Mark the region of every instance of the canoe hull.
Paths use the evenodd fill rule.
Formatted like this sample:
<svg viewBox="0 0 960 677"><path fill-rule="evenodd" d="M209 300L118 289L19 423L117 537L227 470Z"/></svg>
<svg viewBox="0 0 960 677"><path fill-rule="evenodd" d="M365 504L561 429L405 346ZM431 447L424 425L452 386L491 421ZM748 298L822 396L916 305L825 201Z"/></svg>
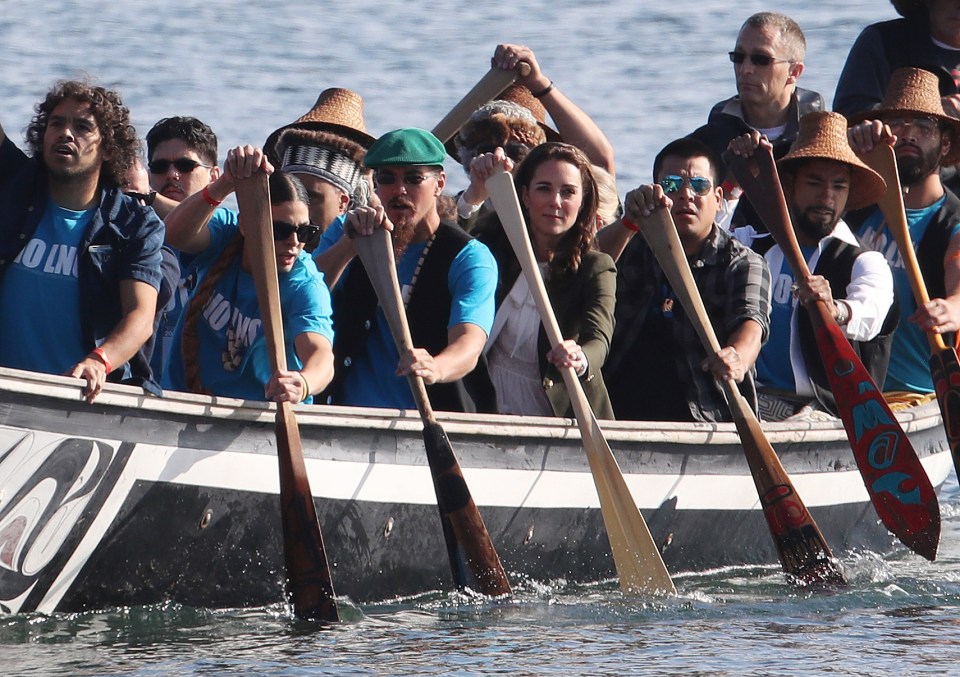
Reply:
<svg viewBox="0 0 960 677"><path fill-rule="evenodd" d="M273 415L268 406L176 394L157 401L129 388L112 387L92 406L79 401L75 382L0 369L0 603L7 612L74 611L170 601L202 607L261 606L282 599L283 567ZM299 409L305 455L338 594L366 603L450 587L450 576L416 412L316 407ZM452 415L440 419L452 441L467 480L511 580L586 582L614 576L614 568L591 475L574 424L564 420ZM604 422L604 428L629 485L671 572L698 571L719 566L776 562L776 556L733 425L635 424ZM896 540L878 524L839 424L820 422L792 428L781 424L765 426L789 473L836 555L857 550L890 551ZM953 465L934 403L901 418L935 486L941 486Z"/></svg>

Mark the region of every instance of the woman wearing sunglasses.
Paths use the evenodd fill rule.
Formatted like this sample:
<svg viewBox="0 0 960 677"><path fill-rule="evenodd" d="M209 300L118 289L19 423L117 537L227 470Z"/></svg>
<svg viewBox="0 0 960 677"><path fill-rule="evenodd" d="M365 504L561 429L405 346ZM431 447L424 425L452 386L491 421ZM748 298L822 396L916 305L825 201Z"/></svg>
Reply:
<svg viewBox="0 0 960 677"><path fill-rule="evenodd" d="M613 412L600 370L606 358L613 330L616 272L612 259L594 248L599 194L589 161L581 151L568 144L549 142L532 149L515 171L515 182L534 252L540 265L547 291L565 341L551 350L520 265L495 214L488 217L478 226L478 239L487 244L496 256L500 272L495 321L485 349L499 413L573 417L573 410L558 367L572 367L577 373L597 418L613 418ZM512 161L499 149L476 163L486 177L495 171L512 170Z"/></svg>
<svg viewBox="0 0 960 677"><path fill-rule="evenodd" d="M320 228L309 223L309 197L302 183L293 175L278 171L270 175L274 239L288 371L271 371L250 262L255 253L245 236L243 220L237 228L210 221L188 232L167 231L167 241L180 250L197 256L192 265L197 285L176 328L173 339L183 350L173 351L165 375L165 388L255 400L312 402L311 395L327 387L333 375L332 330L330 295L322 276L303 250L303 243L318 233ZM273 171L260 150L249 146L229 151L225 170L235 177L244 177L260 170Z"/></svg>

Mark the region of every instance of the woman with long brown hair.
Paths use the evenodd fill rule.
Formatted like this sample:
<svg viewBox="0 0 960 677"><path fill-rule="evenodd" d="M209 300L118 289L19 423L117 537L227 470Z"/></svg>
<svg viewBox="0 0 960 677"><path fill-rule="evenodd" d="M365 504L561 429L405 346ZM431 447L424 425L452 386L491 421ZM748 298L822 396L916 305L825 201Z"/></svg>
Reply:
<svg viewBox="0 0 960 677"><path fill-rule="evenodd" d="M545 285L565 341L555 348L550 347L519 264L498 219L494 215L478 227L478 238L492 248L500 269L495 322L486 346L488 366L497 394L498 412L526 415L573 416L572 408L558 368L572 367L579 376L594 412L600 418L614 418L600 371L608 353L613 327L616 275L613 259L595 249L598 191L589 160L573 145L549 142L533 148L518 167L514 179L533 249L545 281ZM499 149L474 160L476 171L488 177L493 171L512 170L512 161Z"/></svg>
<svg viewBox="0 0 960 677"><path fill-rule="evenodd" d="M319 228L309 223L309 197L302 183L293 175L278 171L270 174L271 207L288 370L272 372L249 262L254 254L252 240L245 239L242 215L238 226L221 227L211 220L187 231L167 231L167 242L196 258L192 265L197 284L174 333L174 345L182 345L182 352L173 351L165 376L167 388L258 400L312 402L311 395L324 389L333 376L332 329L330 296L322 276L303 249L304 243L320 232ZM258 148L244 147L231 150L226 163L226 173L238 178L262 169L273 170Z"/></svg>

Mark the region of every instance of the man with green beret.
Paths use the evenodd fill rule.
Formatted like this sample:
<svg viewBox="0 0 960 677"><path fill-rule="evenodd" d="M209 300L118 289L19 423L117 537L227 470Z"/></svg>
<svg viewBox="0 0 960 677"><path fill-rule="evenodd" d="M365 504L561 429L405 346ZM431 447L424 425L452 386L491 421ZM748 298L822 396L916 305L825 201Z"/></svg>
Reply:
<svg viewBox="0 0 960 677"><path fill-rule="evenodd" d="M336 376L327 400L334 404L404 408L416 407L405 376L413 373L423 378L434 409L452 411L494 411L493 392L481 354L494 319L497 265L486 246L466 234L455 224L442 221L436 206L446 180L442 166L446 149L436 137L423 129L405 128L384 134L368 150L363 163L374 172L375 191L380 204L351 210L347 216L347 229L356 237L368 236L376 227L392 231L400 285L415 348L402 355L398 354L387 323L363 265L356 258L345 267L334 292Z"/></svg>

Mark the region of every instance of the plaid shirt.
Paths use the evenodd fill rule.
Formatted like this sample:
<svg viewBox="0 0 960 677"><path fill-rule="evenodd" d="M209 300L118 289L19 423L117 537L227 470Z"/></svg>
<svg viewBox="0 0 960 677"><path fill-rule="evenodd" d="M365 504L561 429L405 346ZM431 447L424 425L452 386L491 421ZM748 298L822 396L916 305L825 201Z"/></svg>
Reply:
<svg viewBox="0 0 960 677"><path fill-rule="evenodd" d="M721 346L725 346L730 335L746 320L758 321L762 329L762 343L767 340L771 307L771 276L763 258L731 237L726 231L715 226L701 252L690 260L692 273ZM612 374L623 368L628 361L623 359L632 349L643 327L659 286L667 283L658 262L643 237L634 237L618 262L616 328L605 370ZM704 372L700 366L707 353L681 305L678 301L673 308L672 330L677 348L673 354L677 375L684 387L692 419L696 421L730 421L731 415L721 388L709 372ZM740 384L741 391L756 411L755 369ZM639 396L656 397L656 393L646 393ZM651 361L665 356L650 356Z"/></svg>

